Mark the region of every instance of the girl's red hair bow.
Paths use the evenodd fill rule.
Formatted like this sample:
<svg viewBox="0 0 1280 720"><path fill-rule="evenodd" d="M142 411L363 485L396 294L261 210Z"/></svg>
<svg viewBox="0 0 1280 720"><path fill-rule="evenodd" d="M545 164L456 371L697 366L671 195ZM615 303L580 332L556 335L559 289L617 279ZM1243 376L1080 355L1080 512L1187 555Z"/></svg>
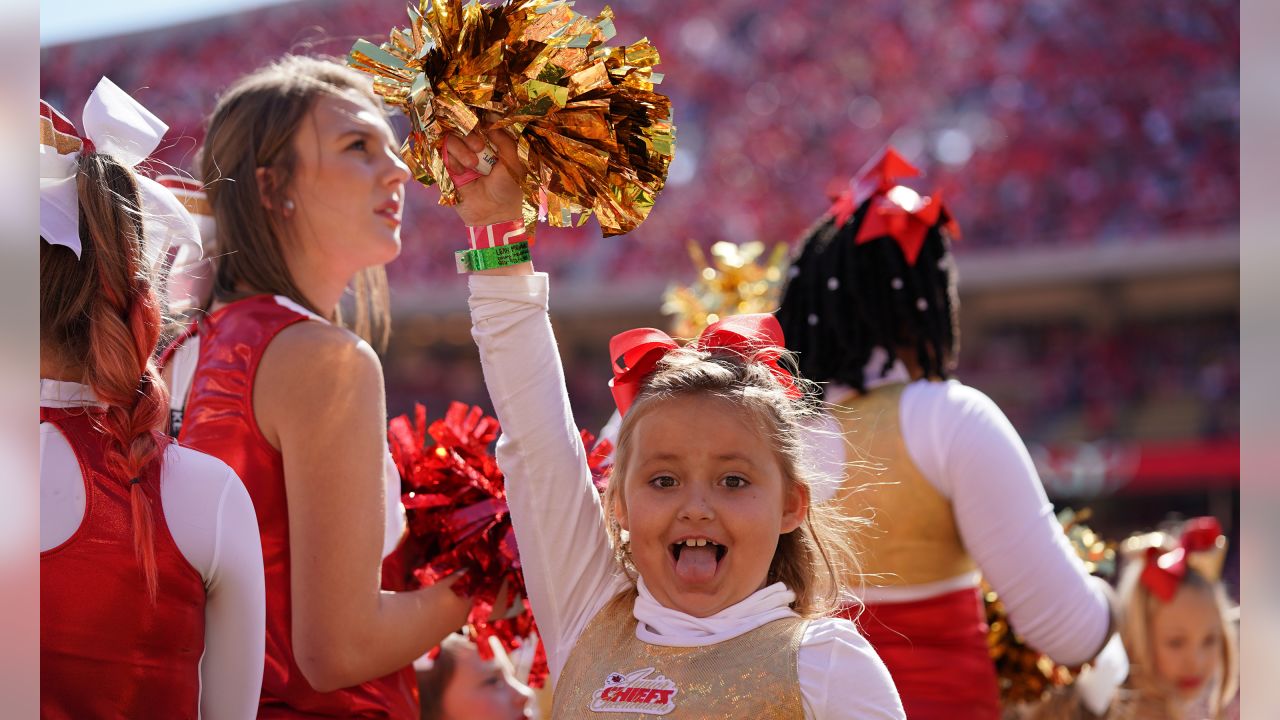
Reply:
<svg viewBox="0 0 1280 720"><path fill-rule="evenodd" d="M761 313L731 316L708 326L691 346L697 350L708 351L719 349L731 350L754 362L762 362L769 368L791 397L798 398L801 394L793 376L778 363L785 343L782 330L776 318L772 314ZM677 343L663 331L652 328L638 328L615 335L610 342L610 354L613 359L613 378L610 382L610 387L620 413L625 415L639 393L644 379L656 366L663 356L678 347Z"/></svg>
<svg viewBox="0 0 1280 720"><path fill-rule="evenodd" d="M1146 564L1139 579L1146 588L1164 602L1172 600L1187 572L1189 555L1195 553L1226 547L1219 521L1213 517L1200 517L1187 521L1177 546L1167 551L1152 546L1146 550ZM1217 580L1213 577L1206 579Z"/></svg>

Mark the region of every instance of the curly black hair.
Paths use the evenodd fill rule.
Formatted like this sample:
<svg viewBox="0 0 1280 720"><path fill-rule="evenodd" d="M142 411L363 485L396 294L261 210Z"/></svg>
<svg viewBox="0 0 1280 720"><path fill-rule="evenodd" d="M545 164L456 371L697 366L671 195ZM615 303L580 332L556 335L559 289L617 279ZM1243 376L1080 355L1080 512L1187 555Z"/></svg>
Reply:
<svg viewBox="0 0 1280 720"><path fill-rule="evenodd" d="M958 303L954 257L950 254L949 217L945 210L928 230L916 263L909 263L898 241L887 235L857 245L855 238L877 196L864 201L847 221L838 227L833 216L827 215L806 233L789 271L789 277L777 315L784 332L788 349L796 353L801 374L813 382L835 381L865 392L864 369L877 346L884 349L889 357L879 372L886 374L897 356L911 351L926 377L946 380L959 352Z"/></svg>

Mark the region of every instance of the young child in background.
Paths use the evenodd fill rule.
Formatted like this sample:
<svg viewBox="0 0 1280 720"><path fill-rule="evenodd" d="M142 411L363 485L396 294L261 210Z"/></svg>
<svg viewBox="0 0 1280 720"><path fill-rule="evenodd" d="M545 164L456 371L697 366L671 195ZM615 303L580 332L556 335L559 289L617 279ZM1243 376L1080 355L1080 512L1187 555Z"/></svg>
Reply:
<svg viewBox="0 0 1280 720"><path fill-rule="evenodd" d="M1087 708L1083 675L1074 685L1054 691L1030 713L1019 716L1037 720L1231 720L1238 718L1236 631L1233 610L1219 578L1227 544L1215 517L1200 517L1186 522L1177 534L1162 531L1133 536L1121 546L1126 561L1118 587L1121 608L1120 635L1128 656L1128 678L1108 706L1095 712Z"/></svg>
<svg viewBox="0 0 1280 720"><path fill-rule="evenodd" d="M436 659L415 663L422 702L422 720L519 720L536 717L533 707L534 693L517 675L512 663L499 644L492 642L493 656L489 661L482 658L476 645L463 635L453 633L441 643Z"/></svg>
<svg viewBox="0 0 1280 720"><path fill-rule="evenodd" d="M1136 705L1136 716L1197 720L1228 717L1228 706L1235 695L1238 669L1235 630L1231 617L1231 606L1220 578L1227 544L1218 521L1210 516L1187 520L1177 535L1166 532L1149 533L1127 540L1123 548L1130 559L1118 585L1124 614L1120 632L1131 662L1128 702Z"/></svg>
<svg viewBox="0 0 1280 720"><path fill-rule="evenodd" d="M527 584L555 687L553 718L590 717L603 713L680 718L903 718L902 707L886 668L849 619L823 617L837 606L846 551L833 507L810 505L811 466L798 381L778 364L785 352L777 323L768 315L742 315L711 325L692 346L681 348L661 331L641 328L614 337L610 347L614 363L613 393L622 415L613 474L603 504L592 481L586 454L569 405L562 367L547 314L548 280L526 261L471 276L469 306L488 389L503 430L495 452L506 476L508 498ZM500 225L520 218L520 191L510 172L495 171L460 186L459 216L470 226ZM455 176L476 165L483 140L449 138L450 170ZM516 168L514 143L503 132L489 133L504 168Z"/></svg>

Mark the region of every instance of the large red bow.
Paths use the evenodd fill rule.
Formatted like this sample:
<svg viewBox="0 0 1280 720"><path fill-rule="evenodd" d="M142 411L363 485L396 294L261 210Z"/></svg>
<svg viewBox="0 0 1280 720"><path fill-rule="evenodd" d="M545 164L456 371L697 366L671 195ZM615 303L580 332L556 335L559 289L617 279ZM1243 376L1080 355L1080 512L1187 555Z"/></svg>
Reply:
<svg viewBox="0 0 1280 720"><path fill-rule="evenodd" d="M914 265L918 258L929 229L943 219L953 235L959 236L959 227L941 202L941 193L935 193L933 197L923 197L908 188L897 184L897 179L920 176L920 171L908 162L891 147L887 147L860 171L848 189L838 197L828 211L833 217L837 226L843 226L864 202L871 199L872 204L864 218L855 238L855 243L860 244L887 236L893 238L900 246L909 264Z"/></svg>
<svg viewBox="0 0 1280 720"><path fill-rule="evenodd" d="M1187 571L1189 554L1213 549L1218 546L1223 534L1219 521L1213 517L1200 517L1187 521L1177 546L1167 552L1153 546L1146 551L1146 564L1139 579L1151 592L1164 602L1172 600Z"/></svg>
<svg viewBox="0 0 1280 720"><path fill-rule="evenodd" d="M753 361L765 363L793 399L801 396L792 375L777 362L785 345L782 329L776 318L771 314L759 313L732 316L709 325L692 345L697 350L730 349ZM663 356L678 347L677 343L663 331L652 328L638 328L615 335L610 342L610 354L613 359L613 378L610 382L610 387L620 413L625 415L639 393L644 379L654 368Z"/></svg>

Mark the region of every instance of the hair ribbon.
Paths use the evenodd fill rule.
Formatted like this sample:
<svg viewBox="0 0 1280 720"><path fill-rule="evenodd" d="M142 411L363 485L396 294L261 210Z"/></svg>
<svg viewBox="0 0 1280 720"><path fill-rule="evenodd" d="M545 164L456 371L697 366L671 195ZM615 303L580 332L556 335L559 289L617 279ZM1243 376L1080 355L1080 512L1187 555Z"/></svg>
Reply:
<svg viewBox="0 0 1280 720"><path fill-rule="evenodd" d="M698 351L732 350L750 361L765 363L791 398L798 398L802 395L793 375L778 363L785 345L782 328L772 314L759 313L732 316L709 325L691 345ZM644 379L650 374L665 355L680 346L667 333L653 328L637 328L615 335L610 342L610 355L613 360L613 377L610 381L610 387L620 413L625 415L639 393Z"/></svg>
<svg viewBox="0 0 1280 720"><path fill-rule="evenodd" d="M85 149L109 155L118 162L134 170L140 196L144 230L146 259L149 267L156 268L172 247L192 246L198 250L202 246L196 222L171 191L137 171L137 166L155 151L168 128L166 124L104 76L100 81L82 109L83 135L71 121L42 99L40 106L40 236L52 244L67 246L80 258L82 249L80 233L77 179L79 157Z"/></svg>
<svg viewBox="0 0 1280 720"><path fill-rule="evenodd" d="M1139 581L1153 594L1166 603L1172 600L1186 575L1189 566L1201 573L1207 580L1216 581L1220 576L1222 555L1225 551L1226 543L1219 521L1213 517L1199 517L1188 521L1176 546L1167 550L1156 547L1147 547L1144 567ZM1198 554L1217 556L1205 562L1199 562Z"/></svg>
<svg viewBox="0 0 1280 720"><path fill-rule="evenodd" d="M959 237L959 227L942 202L940 192L935 192L933 197L922 196L906 186L896 183L899 178L919 177L921 173L891 147L886 147L858 173L847 189L836 198L828 213L833 216L836 226L843 226L866 201L873 201L855 236L856 245L889 236L900 246L910 266L916 263L929 230L941 220L954 237Z"/></svg>

